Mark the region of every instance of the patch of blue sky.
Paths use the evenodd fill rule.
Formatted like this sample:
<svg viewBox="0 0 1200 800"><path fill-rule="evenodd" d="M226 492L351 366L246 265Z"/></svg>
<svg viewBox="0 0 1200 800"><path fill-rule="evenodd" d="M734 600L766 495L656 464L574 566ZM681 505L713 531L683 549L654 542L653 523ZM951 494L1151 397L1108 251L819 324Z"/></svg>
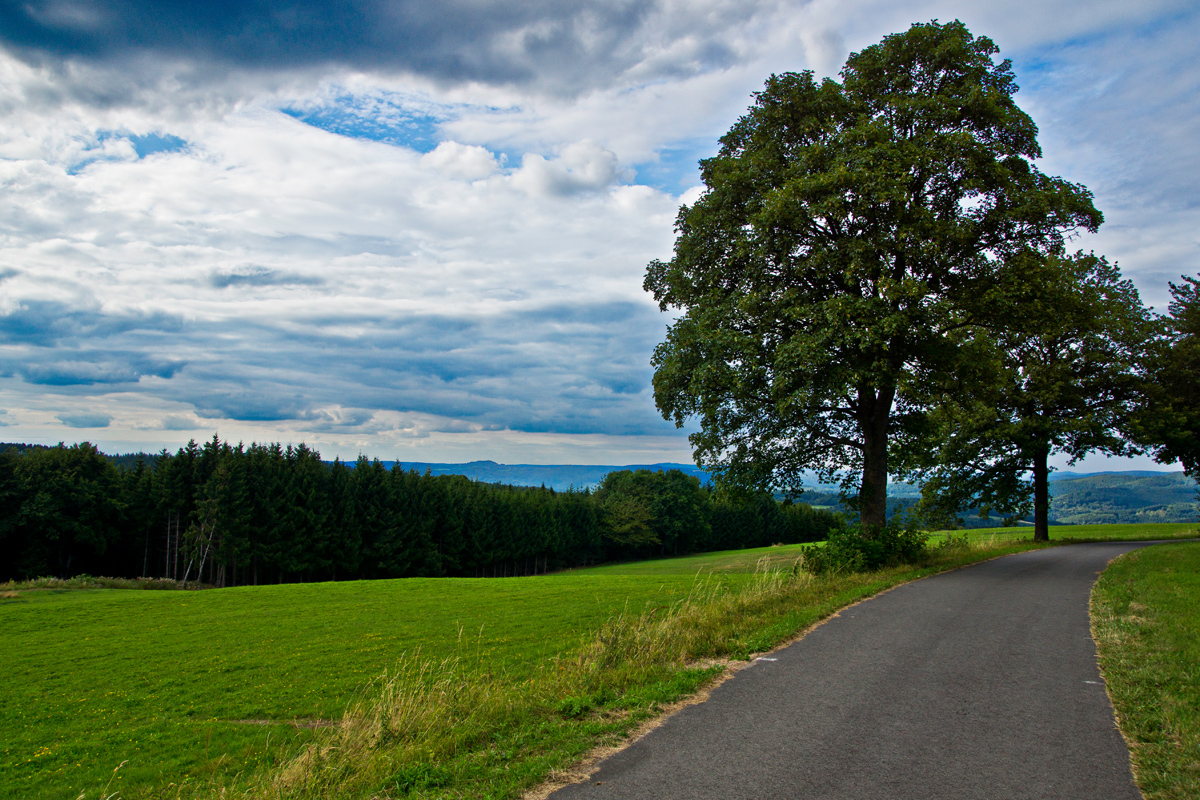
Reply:
<svg viewBox="0 0 1200 800"><path fill-rule="evenodd" d="M1002 52L1000 56L1012 58L1019 85L1030 91L1053 90L1062 84L1064 70L1071 71L1081 69L1072 62L1078 51L1102 47L1118 39L1139 38L1148 40L1157 39L1167 30L1183 27L1194 27L1194 20L1200 17L1200 8L1190 3L1182 3L1179 7L1157 16L1137 22L1123 20L1120 26L1100 29L1061 40L1052 41L1023 52L1010 53Z"/></svg>
<svg viewBox="0 0 1200 800"><path fill-rule="evenodd" d="M129 139L140 159L155 153L182 151L187 145L187 141L175 135L162 133L151 133L142 136L130 135Z"/></svg>
<svg viewBox="0 0 1200 800"><path fill-rule="evenodd" d="M639 163L633 165L636 175L634 183L649 186L672 195L677 195L688 189L701 183L699 167L699 160L716 155L719 145L715 138L702 138L698 137L665 146L658 151L658 159Z"/></svg>
<svg viewBox="0 0 1200 800"><path fill-rule="evenodd" d="M89 165L98 161L107 161L120 160L120 156L116 155L105 146L112 140L126 139L131 143L138 158L144 158L155 153L180 151L187 147L187 141L173 134L156 132L143 135L136 135L123 131L100 129L94 134L94 138L85 145L79 157L67 169L68 174L77 174Z"/></svg>
<svg viewBox="0 0 1200 800"><path fill-rule="evenodd" d="M390 94L366 95L338 93L318 104L285 107L280 111L308 125L346 137L376 141L424 152L432 151L441 141L440 129L442 124L456 115L454 108L415 98Z"/></svg>

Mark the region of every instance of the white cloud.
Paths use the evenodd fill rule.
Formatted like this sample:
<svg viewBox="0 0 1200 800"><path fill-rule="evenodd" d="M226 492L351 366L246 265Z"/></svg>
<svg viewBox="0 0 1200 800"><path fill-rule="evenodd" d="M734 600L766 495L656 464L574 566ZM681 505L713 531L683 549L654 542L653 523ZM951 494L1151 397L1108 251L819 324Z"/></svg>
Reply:
<svg viewBox="0 0 1200 800"><path fill-rule="evenodd" d="M560 149L556 157L549 159L535 153L526 153L523 158L521 168L512 175L512 182L514 186L535 196L558 196L605 189L628 175L621 170L615 154L589 140L567 144Z"/></svg>
<svg viewBox="0 0 1200 800"><path fill-rule="evenodd" d="M695 201L694 160L709 155L770 72L807 68L833 75L848 54L918 20L962 18L975 33L990 35L1015 62L1022 104L1041 126L1045 171L1090 185L1108 219L1100 235L1079 243L1117 258L1153 303L1164 306L1167 280L1200 269L1196 181L1200 171L1200 73L1193 56L1198 14L1185 3L1124 4L909 2L668 0L580 14L516 26L480 56L509 70L490 82L473 73L452 77L441 60L427 71L305 65L242 70L165 53L37 66L0 53L0 388L10 439L56 441L69 435L62 420L105 415L112 444L176 445L178 435L219 428L223 436L323 443L345 456L414 454L412 460L640 462L686 458L687 443L658 419L649 390L649 356L667 323L640 288L646 262L670 255L677 204ZM140 159L134 137L152 135L180 144Z"/></svg>
<svg viewBox="0 0 1200 800"><path fill-rule="evenodd" d="M452 141L442 141L434 150L423 155L420 160L421 164L439 171L448 177L467 180L479 180L494 174L499 168L499 163L495 155L485 148L477 145L465 145Z"/></svg>

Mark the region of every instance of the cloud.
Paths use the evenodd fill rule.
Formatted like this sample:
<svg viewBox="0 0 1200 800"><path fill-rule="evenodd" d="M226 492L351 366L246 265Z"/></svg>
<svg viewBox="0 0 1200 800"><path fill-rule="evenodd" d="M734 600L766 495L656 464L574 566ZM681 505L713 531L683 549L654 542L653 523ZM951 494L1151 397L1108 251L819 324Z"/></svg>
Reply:
<svg viewBox="0 0 1200 800"><path fill-rule="evenodd" d="M555 158L547 159L538 154L529 153L524 156L521 168L512 175L513 185L534 195L562 196L580 192L604 189L621 179L630 177L628 172L621 170L615 154L591 141L586 140L563 146Z"/></svg>
<svg viewBox="0 0 1200 800"><path fill-rule="evenodd" d="M20 301L16 308L0 315L0 342L46 346L65 344L76 344L87 340L137 332L154 331L158 332L177 331L181 326L181 318L160 312L144 312L106 313L96 308L88 309L74 308L65 303L53 300L29 299Z"/></svg>
<svg viewBox="0 0 1200 800"><path fill-rule="evenodd" d="M107 414L93 413L82 413L78 414L62 414L57 417L64 425L73 428L107 428L110 424L113 418Z"/></svg>
<svg viewBox="0 0 1200 800"><path fill-rule="evenodd" d="M331 3L303 0L281 4L261 2L229 4L202 9L190 3L100 0L35 0L27 4L5 5L0 13L0 41L34 63L67 59L104 63L136 56L203 63L215 70L266 70L328 65L361 70L424 75L445 82L481 82L491 84L540 84L562 91L597 84L636 66L653 75L672 75L684 70L727 67L734 59L720 24L730 18L755 14L754 5L723 3L698 4L705 13L695 14L695 4L647 3L640 0L588 0L567 4L544 0L511 0L482 4L461 0L432 4L411 0ZM660 37L666 27L683 46L665 46Z"/></svg>
<svg viewBox="0 0 1200 800"><path fill-rule="evenodd" d="M258 266L248 266L226 272L214 272L209 279L212 286L218 289L241 286L276 286L299 285L318 285L324 282L322 278L314 276L308 276L280 271Z"/></svg>
<svg viewBox="0 0 1200 800"><path fill-rule="evenodd" d="M190 363L169 381L147 390L173 402L191 404L202 419L248 421L299 421L315 431L376 427L376 411L422 414L446 419L440 426L465 425L475 429L620 433L662 432L668 428L657 416L648 397L649 370L645 355L658 327L657 313L647 304L611 303L511 311L482 318L423 315L393 319L385 317L321 317L306 320L303 333L290 324L277 327L222 325L228 351L210 342L207 361ZM262 356L240 353L252 340ZM357 331L353 336L337 334L335 349L329 331Z"/></svg>
<svg viewBox="0 0 1200 800"><path fill-rule="evenodd" d="M465 145L451 141L443 141L433 150L422 156L420 163L424 166L434 169L452 178L468 180L476 180L488 177L498 171L500 165L498 159L484 147L473 145Z"/></svg>
<svg viewBox="0 0 1200 800"><path fill-rule="evenodd" d="M25 381L32 384L54 386L82 386L136 383L146 376L169 378L180 368L178 364L160 363L136 353L92 353L87 360L61 358L41 363L27 363L13 370Z"/></svg>
<svg viewBox="0 0 1200 800"><path fill-rule="evenodd" d="M991 35L1016 64L1021 103L1041 125L1045 170L1091 186L1108 219L1099 236L1078 244L1117 257L1150 298L1200 261L1195 183L1200 163L1194 46L1198 12L1182 2L1017 3L1006 7L949 2L662 0L632 3L442 3L242 4L199 14L189 4L37 1L0 7L0 403L21 421L14 432L61 436L54 414L109 413L111 436L218 428L225 433L346 442L365 452L487 442L532 461L573 448L600 463L661 460L653 452L685 453L687 444L654 410L648 359L668 323L639 288L647 261L670 256L677 205L697 197L697 160L709 156L770 73L805 68L834 74L847 55L916 20L962 18L975 33Z"/></svg>
<svg viewBox="0 0 1200 800"><path fill-rule="evenodd" d="M205 424L193 417L182 415L166 415L161 422L161 429L169 431L188 431L203 428Z"/></svg>

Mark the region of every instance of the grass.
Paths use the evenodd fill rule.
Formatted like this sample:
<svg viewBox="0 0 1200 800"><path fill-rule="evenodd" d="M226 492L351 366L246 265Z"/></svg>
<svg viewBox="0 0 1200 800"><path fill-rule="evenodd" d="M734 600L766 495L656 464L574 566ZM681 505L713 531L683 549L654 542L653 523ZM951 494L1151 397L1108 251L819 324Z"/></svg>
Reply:
<svg viewBox="0 0 1200 800"><path fill-rule="evenodd" d="M668 575L656 580L619 576L504 579L423 579L252 587L198 592L45 589L5 591L0 603L0 641L4 642L4 670L0 685L0 796L27 798L97 797L117 764L127 760L114 783L126 797L136 797L174 781L219 778L275 763L317 732L288 722L338 719L366 685L408 653L438 660L460 652L468 640L475 657L516 678L572 646L615 614L666 604L686 595L694 582L690 575Z"/></svg>
<svg viewBox="0 0 1200 800"><path fill-rule="evenodd" d="M609 564L566 571L558 574L581 576L603 576L618 575L639 576L684 575L691 576L704 575L747 574L762 570L764 563L773 566L790 568L806 545L795 544L739 550L721 551L692 555L633 562Z"/></svg>
<svg viewBox="0 0 1200 800"><path fill-rule="evenodd" d="M939 549L924 566L818 578L790 573L800 548L788 546L607 566L547 576L504 579L429 579L274 586L187 592L6 588L0 595L0 638L5 644L5 670L0 681L0 797L96 797L119 790L122 798L193 797L433 797L514 798L599 744L614 743L669 704L702 688L725 668L722 663L771 648L845 605L912 578L1033 546L1026 530L970 531L970 546ZM1118 536L1157 538L1178 534L1188 526L1134 526ZM1098 539L1115 525L1100 530L1072 529Z"/></svg>
<svg viewBox="0 0 1200 800"><path fill-rule="evenodd" d="M727 659L744 659L783 642L845 605L906 581L949 568L1038 545L1024 542L949 549L932 554L927 564L868 573L821 577L768 568L741 582L701 579L686 598L670 606L612 618L580 649L547 662L526 678L490 672L485 678L464 659L404 661L399 669L348 709L340 725L326 730L295 759L251 784L244 796L268 798L518 798L542 781L567 769L594 746L616 744L639 724L723 673ZM221 796L219 787L212 787L208 796Z"/></svg>
<svg viewBox="0 0 1200 800"><path fill-rule="evenodd" d="M1155 523L1076 525L1051 525L1048 532L1051 542L1063 543L1072 542L1117 540L1130 541L1197 537L1198 525L1193 523ZM955 536L966 534L971 541L1029 539L1033 534L1031 526L1015 526L964 530L950 533ZM931 542L943 541L947 532L939 532L931 536Z"/></svg>
<svg viewBox="0 0 1200 800"><path fill-rule="evenodd" d="M1092 595L1093 632L1108 690L1130 747L1137 782L1147 800L1192 800L1200 796L1200 543L1156 546L1135 551L1114 560L1098 581Z"/></svg>

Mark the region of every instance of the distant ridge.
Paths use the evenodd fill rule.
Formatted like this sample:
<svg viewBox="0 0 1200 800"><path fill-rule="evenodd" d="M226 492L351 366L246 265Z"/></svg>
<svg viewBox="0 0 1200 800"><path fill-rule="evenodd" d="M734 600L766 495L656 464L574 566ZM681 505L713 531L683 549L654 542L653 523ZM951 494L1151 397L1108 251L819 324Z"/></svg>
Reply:
<svg viewBox="0 0 1200 800"><path fill-rule="evenodd" d="M403 470L429 471L433 475L461 475L480 482L527 486L544 486L560 491L570 488L581 489L594 487L601 483L606 475L613 471L646 469L652 471L664 471L675 469L698 478L704 483L708 483L708 473L692 464L674 463L662 463L631 465L553 465L501 464L490 460L461 463L446 463L403 461L382 461L383 465L389 469L398 462Z"/></svg>

